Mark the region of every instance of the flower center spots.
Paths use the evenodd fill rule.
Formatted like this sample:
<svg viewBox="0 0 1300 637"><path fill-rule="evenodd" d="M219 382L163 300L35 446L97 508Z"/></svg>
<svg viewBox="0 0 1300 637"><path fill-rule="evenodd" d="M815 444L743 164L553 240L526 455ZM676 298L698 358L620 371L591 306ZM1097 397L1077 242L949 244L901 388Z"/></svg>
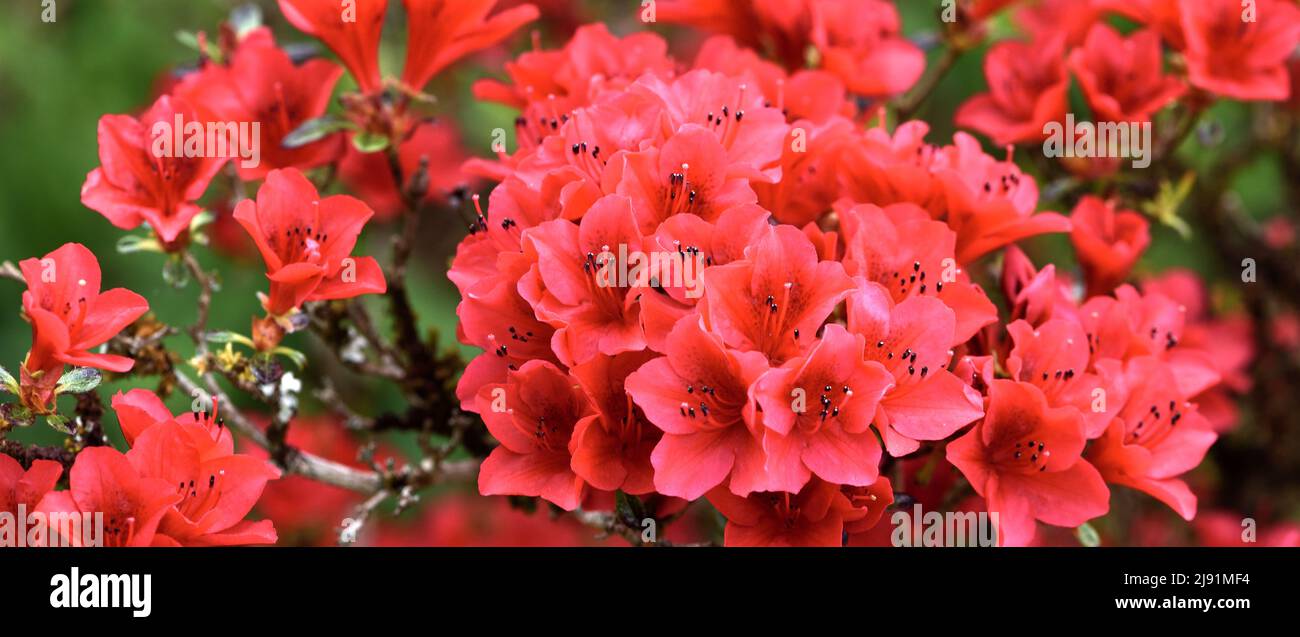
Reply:
<svg viewBox="0 0 1300 637"><path fill-rule="evenodd" d="M1127 444L1135 444L1151 447L1159 444L1169 435L1175 431L1183 417L1183 413L1179 407L1179 403L1175 399L1171 399L1166 402L1153 402L1136 421L1128 418L1125 438L1123 442ZM1187 407L1190 403L1184 403L1183 408Z"/></svg>
<svg viewBox="0 0 1300 637"><path fill-rule="evenodd" d="M1011 469L1018 469L1023 473L1029 474L1046 471L1052 451L1044 441L1029 439L1015 442L1010 447L1005 447L994 455L994 461L1001 466Z"/></svg>

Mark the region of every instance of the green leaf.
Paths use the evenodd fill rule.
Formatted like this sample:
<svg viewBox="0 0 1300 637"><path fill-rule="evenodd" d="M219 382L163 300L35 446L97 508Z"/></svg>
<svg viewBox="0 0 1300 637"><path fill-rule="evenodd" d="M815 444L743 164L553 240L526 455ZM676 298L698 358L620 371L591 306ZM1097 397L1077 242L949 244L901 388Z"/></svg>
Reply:
<svg viewBox="0 0 1300 637"><path fill-rule="evenodd" d="M1089 523L1084 523L1076 529L1075 535L1081 545L1087 547L1095 547L1099 546L1101 542L1099 534L1093 526Z"/></svg>
<svg viewBox="0 0 1300 637"><path fill-rule="evenodd" d="M220 48L210 41L206 42L206 47L202 46L196 33L182 30L176 32L176 39L182 44L205 55L212 60L220 62L222 58Z"/></svg>
<svg viewBox="0 0 1300 637"><path fill-rule="evenodd" d="M385 150L389 145L389 140L386 136L365 132L358 132L352 138L352 144L359 152L366 153L373 153Z"/></svg>
<svg viewBox="0 0 1300 637"><path fill-rule="evenodd" d="M649 517L646 512L644 505L636 496L627 494L621 491L616 491L616 511L621 519L630 526L640 527L641 521Z"/></svg>
<svg viewBox="0 0 1300 637"><path fill-rule="evenodd" d="M76 367L62 376L57 383L55 390L55 394L63 394L67 393L80 394L90 391L97 387L102 382L102 375L99 370L87 367Z"/></svg>
<svg viewBox="0 0 1300 637"><path fill-rule="evenodd" d="M304 368L307 363L307 358L305 354L296 350L281 346L271 350L271 354L278 354L284 356L292 361L298 369Z"/></svg>
<svg viewBox="0 0 1300 637"><path fill-rule="evenodd" d="M50 415L45 417L46 424L56 431L70 436L73 432L69 424L69 419L63 416L55 414L57 415Z"/></svg>
<svg viewBox="0 0 1300 637"><path fill-rule="evenodd" d="M343 130L354 128L351 122L335 114L327 114L322 116L305 121L296 129L284 137L281 141L282 148L297 148L321 139L330 134Z"/></svg>
<svg viewBox="0 0 1300 637"><path fill-rule="evenodd" d="M128 254L138 252L164 252L161 245L154 237L144 237L133 235L127 235L122 237L117 241L116 246L117 252L121 254Z"/></svg>
<svg viewBox="0 0 1300 637"><path fill-rule="evenodd" d="M15 378L2 366L0 366L0 390L6 391L17 396L19 392L19 384Z"/></svg>
<svg viewBox="0 0 1300 637"><path fill-rule="evenodd" d="M205 334L205 338L208 342L225 344L226 343L236 343L250 347L254 347L253 341L248 337L242 334L231 331L218 331Z"/></svg>

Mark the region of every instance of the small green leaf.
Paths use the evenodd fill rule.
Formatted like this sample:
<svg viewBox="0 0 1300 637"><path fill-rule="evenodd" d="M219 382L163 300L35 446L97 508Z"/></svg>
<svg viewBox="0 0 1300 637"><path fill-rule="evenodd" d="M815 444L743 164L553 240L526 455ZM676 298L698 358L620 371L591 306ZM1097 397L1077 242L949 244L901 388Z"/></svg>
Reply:
<svg viewBox="0 0 1300 637"><path fill-rule="evenodd" d="M6 391L17 396L19 392L19 384L15 378L2 366L0 366L0 390Z"/></svg>
<svg viewBox="0 0 1300 637"><path fill-rule="evenodd" d="M34 416L28 407L18 403L5 403L0 405L0 420L5 424L12 426L24 427L29 426L34 422Z"/></svg>
<svg viewBox="0 0 1300 637"><path fill-rule="evenodd" d="M46 424L56 431L70 436L73 432L69 424L69 419L63 416L55 414L57 415L50 415L45 417Z"/></svg>
<svg viewBox="0 0 1300 637"><path fill-rule="evenodd" d="M214 343L236 343L250 347L254 347L253 341L245 335L230 331L219 331L215 332L211 332L205 335L205 339L209 342Z"/></svg>
<svg viewBox="0 0 1300 637"><path fill-rule="evenodd" d="M298 369L304 368L307 363L307 357L302 352L283 346L272 349L270 353L284 356L292 361Z"/></svg>
<svg viewBox="0 0 1300 637"><path fill-rule="evenodd" d="M1095 547L1099 546L1101 542L1099 534L1093 526L1089 523L1085 523L1077 527L1075 535L1081 545L1087 547Z"/></svg>
<svg viewBox="0 0 1300 637"><path fill-rule="evenodd" d="M183 31L176 31L176 39L182 44L202 54L215 61L220 62L222 57L220 48L210 41L206 43L206 47L202 46L199 37L195 32Z"/></svg>
<svg viewBox="0 0 1300 637"><path fill-rule="evenodd" d="M627 494L621 491L616 491L616 512L623 521L630 526L640 526L641 521L649 517L646 512L644 505L636 496Z"/></svg>
<svg viewBox="0 0 1300 637"><path fill-rule="evenodd" d="M161 244L154 237L144 237L133 235L127 235L122 237L117 241L116 246L118 253L123 254L128 254L138 252L163 252Z"/></svg>
<svg viewBox="0 0 1300 637"><path fill-rule="evenodd" d="M378 152L385 150L389 145L389 140L386 136L365 132L359 132L352 136L352 144L358 151L366 154Z"/></svg>
<svg viewBox="0 0 1300 637"><path fill-rule="evenodd" d="M76 367L62 376L57 383L55 390L55 394L63 394L67 393L80 394L90 391L97 387L102 382L102 375L99 370L87 367Z"/></svg>
<svg viewBox="0 0 1300 637"><path fill-rule="evenodd" d="M296 129L284 137L281 141L282 148L296 148L319 140L332 133L353 128L353 123L335 114L327 114L322 116L305 121Z"/></svg>

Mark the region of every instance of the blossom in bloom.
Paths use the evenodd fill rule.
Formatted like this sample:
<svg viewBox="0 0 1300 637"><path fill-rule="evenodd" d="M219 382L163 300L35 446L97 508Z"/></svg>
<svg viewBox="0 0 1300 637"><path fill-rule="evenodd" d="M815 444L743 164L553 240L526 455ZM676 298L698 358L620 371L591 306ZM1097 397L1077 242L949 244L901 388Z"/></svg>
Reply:
<svg viewBox="0 0 1300 637"><path fill-rule="evenodd" d="M246 167L241 159L234 160L242 180L248 181L261 180L270 170L293 167L305 170L333 162L342 153L344 138L337 134L294 148L283 147L282 140L308 120L319 117L325 113L334 87L343 72L342 68L326 60L312 59L297 67L286 52L277 47L269 30L260 27L242 38L232 53L228 65L207 64L202 71L187 76L174 92L218 122L258 122L260 137L247 143L259 145L259 164Z"/></svg>
<svg viewBox="0 0 1300 637"><path fill-rule="evenodd" d="M46 493L37 508L48 517L51 513L80 514L84 520L91 520L96 513L103 515L103 534L101 539L104 546L134 546L169 545L174 543L158 533L160 523L181 497L175 486L160 478L142 475L122 453L110 447L88 447L78 454L69 473L69 490ZM70 536L62 539L72 545L81 545L83 538Z"/></svg>
<svg viewBox="0 0 1300 637"><path fill-rule="evenodd" d="M1123 38L1113 28L1098 22L1091 29L1083 46L1072 51L1069 57L1069 67L1078 80L1096 121L1105 122L1148 122L1154 113L1182 95L1186 89L1184 83L1175 77L1161 74L1162 58L1159 36L1154 30L1143 30Z"/></svg>
<svg viewBox="0 0 1300 637"><path fill-rule="evenodd" d="M627 377L626 390L652 424L664 432L651 457L654 468L654 486L659 493L694 500L730 478L729 489L740 495L764 489L766 481L760 432L750 424L754 422L754 407L748 396L748 389L768 367L766 359L758 352L741 352L728 349L717 336L705 331L698 316L687 316L679 321L668 336L666 355L650 361Z"/></svg>
<svg viewBox="0 0 1300 637"><path fill-rule="evenodd" d="M709 502L727 519L724 535L724 546L842 546L845 518L858 516L853 506L836 485L815 478L796 493L768 492L754 493L741 497L722 487L715 488L707 494Z"/></svg>
<svg viewBox="0 0 1300 637"><path fill-rule="evenodd" d="M1156 358L1143 357L1131 361L1126 371L1129 384L1134 388L1122 410L1086 455L1107 481L1144 491L1166 504L1185 519L1190 520L1195 516L1197 499L1180 476L1198 465L1218 436L1198 412L1195 404L1188 401L1174 379L1172 370Z"/></svg>
<svg viewBox="0 0 1300 637"><path fill-rule="evenodd" d="M1290 80L1286 64L1300 40L1300 7L1284 0L1258 0L1253 21L1243 20L1243 5L1235 0L1206 0L1202 2L1184 2L1180 4L1182 32L1186 42L1184 51L1190 84L1210 92L1237 100L1286 100L1290 95Z"/></svg>
<svg viewBox="0 0 1300 637"><path fill-rule="evenodd" d="M983 133L999 145L1042 141L1045 137L1044 128L1047 123L1063 121L1066 114L1069 79L1063 55L1065 41L1062 36L1053 36L1037 42L1005 41L995 44L985 57L984 66L989 92L976 95L965 102L958 108L955 118L956 125Z"/></svg>
<svg viewBox="0 0 1300 637"><path fill-rule="evenodd" d="M478 394L475 410L481 415L490 433L501 443L481 465L478 484L480 493L487 495L520 495L540 497L566 510L573 510L580 505L587 491L586 482L572 469L574 429L581 420L596 413L590 401L572 377L551 363L539 360L526 363L517 370L509 371L505 383L485 385Z"/></svg>
<svg viewBox="0 0 1300 637"><path fill-rule="evenodd" d="M155 542L191 546L208 546L276 543L277 536L270 520L252 521L244 519L256 503L268 481L279 477L280 471L264 459L233 452L233 438L221 422L215 403L211 412L188 413L175 418L155 393L137 388L128 393L114 395L113 406L131 447L126 456L140 476L163 479L180 499L167 512L159 526Z"/></svg>
<svg viewBox="0 0 1300 637"><path fill-rule="evenodd" d="M751 386L750 393L762 411L763 438L769 489L797 493L813 475L836 484L868 486L877 480L881 447L870 427L881 399L895 382L894 378L880 363L864 360L864 337L847 332L840 324L831 323L825 326L823 335L809 352L765 373Z"/></svg>
<svg viewBox="0 0 1300 637"><path fill-rule="evenodd" d="M408 39L402 81L413 90L420 90L440 71L464 56L489 47L503 40L519 28L539 17L537 8L529 3L509 8L488 17L498 0L403 0L407 15Z"/></svg>
<svg viewBox="0 0 1300 637"><path fill-rule="evenodd" d="M40 258L25 259L19 265L29 289L23 293L23 308L32 326L32 346L23 365L21 382L25 404L42 411L50 401L64 365L84 366L115 372L125 372L132 368L134 360L122 356L90 352L110 339L149 310L147 301L136 293L120 288L101 291L101 274L97 258L82 244L68 243Z"/></svg>
<svg viewBox="0 0 1300 637"><path fill-rule="evenodd" d="M340 195L321 198L313 184L296 169L273 170L258 191L256 200L241 200L233 216L252 237L267 267L267 276L270 281L270 295L262 302L267 312L274 316L285 316L304 302L352 298L360 295L386 292L386 284L381 268L372 257L350 256L360 233L373 213L364 203L350 196Z"/></svg>
<svg viewBox="0 0 1300 637"><path fill-rule="evenodd" d="M966 434L948 445L947 457L965 476L979 495L987 501L988 510L998 514L999 544L1006 546L1024 546L1034 537L1035 519L1051 525L1074 527L1108 512L1109 491L1097 469L1080 457L1085 445L1084 427L1080 414L1073 408L1050 408L1041 391L1030 384L1007 380L994 380L990 385L986 417Z"/></svg>
<svg viewBox="0 0 1300 637"><path fill-rule="evenodd" d="M1075 249L1085 276L1088 295L1105 294L1124 281L1150 242L1149 224L1141 214L1130 210L1116 210L1114 204L1090 195L1082 197L1071 214L1071 241Z"/></svg>
<svg viewBox="0 0 1300 637"><path fill-rule="evenodd" d="M1086 439L1093 439L1101 435L1124 402L1126 386L1123 380L1123 364L1114 358L1090 362L1089 336L1078 322L1065 318L1052 318L1035 327L1023 320L1015 321L1006 326L1014 344L1006 363L1009 377L1038 387L1051 407L1070 407L1076 409L1084 419Z"/></svg>
<svg viewBox="0 0 1300 637"><path fill-rule="evenodd" d="M635 496L655 492L651 454L661 436L660 430L651 424L642 410L634 404L626 385L627 378L655 355L643 349L637 352L625 352L613 356L599 355L585 363L572 367L571 373L591 401L597 412L578 420L573 435L573 453L571 465L574 471L593 487L606 491L622 491Z"/></svg>
<svg viewBox="0 0 1300 637"><path fill-rule="evenodd" d="M707 269L704 274L707 321L729 347L762 352L774 363L780 363L811 347L824 320L852 288L852 282L839 262L819 260L814 245L804 234L789 226L779 226L750 249L746 259Z"/></svg>
<svg viewBox="0 0 1300 637"><path fill-rule="evenodd" d="M1099 19L1102 8L1098 4L1099 0L1036 0L1032 2L1027 2L1015 12L1014 18L1021 28L1033 38L1061 37L1068 46L1075 46L1083 42L1090 28Z"/></svg>
<svg viewBox="0 0 1300 637"><path fill-rule="evenodd" d="M171 246L180 240L202 208L194 202L204 194L211 180L228 159L189 147L193 138L185 131L193 126L202 127L203 123L195 109L182 99L163 95L139 119L126 115L105 115L99 119L98 134L100 166L89 173L81 191L81 203L103 215L116 227L129 231L146 222L165 246Z"/></svg>
<svg viewBox="0 0 1300 637"><path fill-rule="evenodd" d="M359 0L346 6L315 0L278 0L280 10L294 27L320 40L338 56L363 92L370 93L379 90L382 84L379 66L379 44L388 0Z"/></svg>
<svg viewBox="0 0 1300 637"><path fill-rule="evenodd" d="M956 325L955 314L944 303L933 297L913 296L895 304L888 291L878 283L863 281L848 299L848 330L865 338L865 358L880 364L893 375L894 385L883 395L874 421L891 455L899 456L914 452L919 446L918 440L943 440L983 415L982 398L977 392L948 371Z"/></svg>
<svg viewBox="0 0 1300 637"><path fill-rule="evenodd" d="M20 504L29 512L37 510L37 506L43 497L54 488L63 471L62 466L57 462L46 460L34 460L26 471L17 461L6 455L0 455L0 512L7 512L17 516Z"/></svg>

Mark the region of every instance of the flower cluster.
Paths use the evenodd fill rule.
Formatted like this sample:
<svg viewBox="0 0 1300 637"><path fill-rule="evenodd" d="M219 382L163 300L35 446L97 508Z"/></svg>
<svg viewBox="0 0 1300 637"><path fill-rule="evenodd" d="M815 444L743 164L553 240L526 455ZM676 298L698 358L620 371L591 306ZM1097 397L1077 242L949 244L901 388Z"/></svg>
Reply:
<svg viewBox="0 0 1300 637"><path fill-rule="evenodd" d="M1228 358L1198 331L1196 311L1154 282L1140 289L1124 283L1151 240L1147 220L1114 198L1082 197L1069 215L1039 210L1039 185L1011 160L988 155L975 137L959 131L945 146L930 143L921 120L891 125L870 99L895 96L915 84L924 67L919 51L898 37L898 19L891 4L874 0L738 3L685 0L663 3L658 17L723 32L704 41L691 65L668 57L666 41L646 32L619 39L599 24L580 28L562 49L529 51L507 66L509 81L482 80L475 95L518 108L516 151L466 168L498 183L476 213L448 274L460 291L461 342L484 349L459 380L458 396L500 443L480 468L480 492L541 497L566 510L589 506L606 491L707 500L727 517L727 544L838 545L866 538L895 494L881 460L909 481L945 458L975 491L967 507L997 513L1002 544L1033 542L1037 522L1073 528L1106 513L1113 484L1145 491L1191 520L1197 500L1180 476L1199 464L1218 434L1200 408L1250 356ZM1093 3L1053 24L1019 14L1034 41L1001 43L986 58L990 91L961 106L956 121L1002 144L1042 141L1043 123L1063 118L1070 74L1078 78L1099 118L1148 118L1193 88L1239 99L1280 99L1287 80L1281 65L1300 25L1293 5L1261 2L1259 22L1218 29L1231 2L1197 3ZM1035 266L1016 243L1044 234L1063 234L1075 247L1087 294L1067 271ZM1101 18L1119 9L1152 29L1121 38ZM1162 40L1186 55L1185 75L1160 70ZM1252 70L1245 75L1205 58L1206 43ZM1001 287L1002 312L983 286ZM1182 37L1169 40L1168 16Z"/></svg>

